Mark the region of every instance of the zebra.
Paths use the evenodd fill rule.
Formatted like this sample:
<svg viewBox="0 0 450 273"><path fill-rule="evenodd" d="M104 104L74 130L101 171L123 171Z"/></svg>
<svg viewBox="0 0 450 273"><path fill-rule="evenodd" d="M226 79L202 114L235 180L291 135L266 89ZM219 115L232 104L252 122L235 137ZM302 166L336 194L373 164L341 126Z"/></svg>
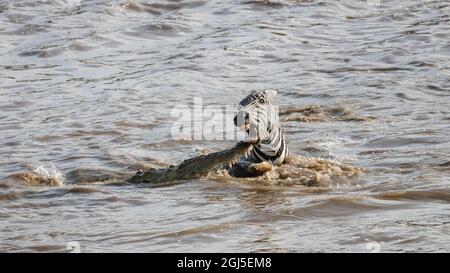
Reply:
<svg viewBox="0 0 450 273"><path fill-rule="evenodd" d="M238 111L234 118L234 125L246 131L246 137L255 144L249 155L241 159L240 164L234 165L230 171L231 174L236 173L236 169L252 163L258 163L266 161L274 165L282 165L289 153L284 134L279 121L278 108L273 106L272 102L277 94L277 90L262 90L260 91L253 91L238 104Z"/></svg>

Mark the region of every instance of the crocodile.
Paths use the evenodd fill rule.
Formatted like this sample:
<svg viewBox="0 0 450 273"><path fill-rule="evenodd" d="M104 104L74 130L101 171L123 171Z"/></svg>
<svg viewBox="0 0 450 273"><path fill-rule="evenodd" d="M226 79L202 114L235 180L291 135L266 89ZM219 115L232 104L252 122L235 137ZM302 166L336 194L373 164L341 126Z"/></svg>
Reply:
<svg viewBox="0 0 450 273"><path fill-rule="evenodd" d="M231 148L224 150L194 157L183 161L181 164L164 168L157 169L153 168L146 171L139 170L139 171L127 181L130 183L137 184L142 183L161 184L176 181L183 180L198 179L206 176L211 172L225 167L226 168L231 166L235 167L235 173L239 173L239 176L245 176L252 177L262 175L267 171L257 167L257 164L236 164L241 157L246 156L250 153L253 147L258 141L252 141L240 141Z"/></svg>

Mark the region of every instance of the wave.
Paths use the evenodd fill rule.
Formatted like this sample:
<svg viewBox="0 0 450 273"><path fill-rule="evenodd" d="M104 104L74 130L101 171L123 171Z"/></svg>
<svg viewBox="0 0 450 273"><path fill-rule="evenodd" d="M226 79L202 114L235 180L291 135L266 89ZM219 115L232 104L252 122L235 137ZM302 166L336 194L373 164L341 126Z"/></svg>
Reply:
<svg viewBox="0 0 450 273"><path fill-rule="evenodd" d="M356 113L352 110L347 107L343 106L330 106L308 105L310 106L298 107L290 107L280 110L280 115L283 121L315 122L341 121L352 122L358 122L369 121L374 118L362 116Z"/></svg>

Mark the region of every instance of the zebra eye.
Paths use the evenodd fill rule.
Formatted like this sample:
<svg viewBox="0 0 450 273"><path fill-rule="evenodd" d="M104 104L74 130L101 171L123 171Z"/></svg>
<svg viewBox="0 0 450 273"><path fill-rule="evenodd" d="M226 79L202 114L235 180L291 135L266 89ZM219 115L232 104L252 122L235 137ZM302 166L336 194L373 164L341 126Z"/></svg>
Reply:
<svg viewBox="0 0 450 273"><path fill-rule="evenodd" d="M264 102L265 104L265 100L262 98L258 101L263 104Z"/></svg>

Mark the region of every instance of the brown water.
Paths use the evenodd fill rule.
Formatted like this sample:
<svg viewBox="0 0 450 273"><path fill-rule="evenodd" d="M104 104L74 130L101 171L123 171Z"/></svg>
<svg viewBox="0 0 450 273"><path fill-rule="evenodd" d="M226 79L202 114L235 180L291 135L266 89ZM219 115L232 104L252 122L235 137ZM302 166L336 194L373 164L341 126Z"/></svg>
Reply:
<svg viewBox="0 0 450 273"><path fill-rule="evenodd" d="M73 5L64 0L34 1L0 1L0 251L65 251L78 244L83 252L160 251L346 251L450 251L450 1L391 0L227 1L123 1L85 0ZM233 141L180 141L172 139L170 129L174 119L169 114L173 104L191 104L194 96L201 97L205 105L236 104L251 89L278 88L283 122L291 152L296 155L285 168L272 171L273 176L256 179L235 179L219 173L198 181L188 181L164 187L136 186L123 183L124 179L140 168L161 167L178 163L204 150L215 151L231 146ZM282 183L288 177L320 183Z"/></svg>

